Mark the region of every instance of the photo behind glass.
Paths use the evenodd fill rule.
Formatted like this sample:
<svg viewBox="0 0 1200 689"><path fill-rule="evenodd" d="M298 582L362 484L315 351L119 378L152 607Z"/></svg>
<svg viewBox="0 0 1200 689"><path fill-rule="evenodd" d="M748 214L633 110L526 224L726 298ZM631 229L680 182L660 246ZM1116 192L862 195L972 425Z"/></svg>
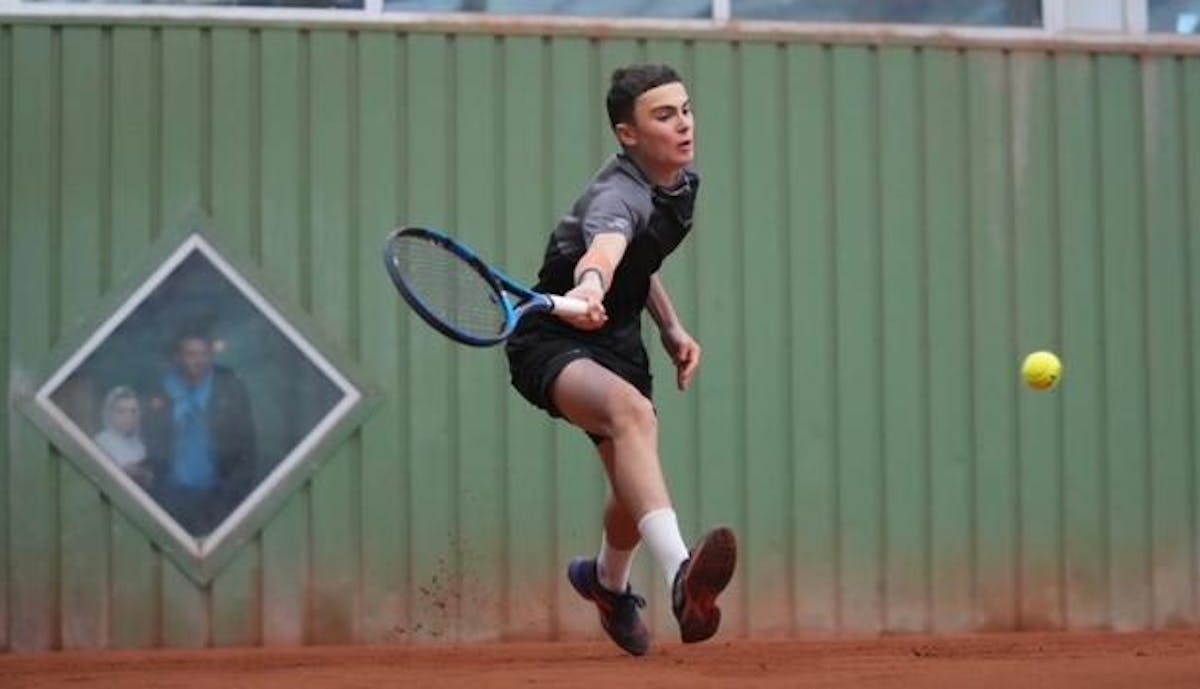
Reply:
<svg viewBox="0 0 1200 689"><path fill-rule="evenodd" d="M123 388L133 391L139 409L140 437L129 434L130 456L122 456L118 445L96 443L112 462L122 469L192 536L199 537L215 528L309 433L341 399L341 390L323 373L199 251L188 255L51 394L51 399L84 434L96 441L107 430L113 436L114 407L108 397ZM143 462L129 462L139 441L146 451ZM138 464L137 477L127 467ZM128 400L120 408L127 418ZM194 386L188 371L198 375Z"/></svg>

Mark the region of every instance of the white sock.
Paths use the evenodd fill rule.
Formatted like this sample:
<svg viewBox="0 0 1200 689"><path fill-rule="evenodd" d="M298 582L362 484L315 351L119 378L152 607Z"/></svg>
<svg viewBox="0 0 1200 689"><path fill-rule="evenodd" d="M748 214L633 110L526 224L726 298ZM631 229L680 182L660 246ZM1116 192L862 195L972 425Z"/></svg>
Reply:
<svg viewBox="0 0 1200 689"><path fill-rule="evenodd" d="M679 530L676 513L670 507L647 512L638 522L638 528L643 540L662 569L669 589L673 584L676 573L682 563L690 556Z"/></svg>
<svg viewBox="0 0 1200 689"><path fill-rule="evenodd" d="M611 592L624 593L628 587L635 554L637 549L636 545L630 550L619 550L610 545L606 535L602 533L602 545L597 561L597 576L600 584Z"/></svg>

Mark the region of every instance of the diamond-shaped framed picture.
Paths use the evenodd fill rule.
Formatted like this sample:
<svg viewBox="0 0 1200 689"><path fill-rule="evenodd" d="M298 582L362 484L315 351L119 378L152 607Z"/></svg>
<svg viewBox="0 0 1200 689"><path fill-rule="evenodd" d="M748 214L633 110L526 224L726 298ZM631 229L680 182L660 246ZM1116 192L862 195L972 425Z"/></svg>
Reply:
<svg viewBox="0 0 1200 689"><path fill-rule="evenodd" d="M257 272L224 248L200 215L158 243L142 273L106 300L97 317L50 356L43 375L17 398L20 407L76 466L198 584L205 585L365 418L379 396L348 360L320 337L316 323L269 292Z"/></svg>

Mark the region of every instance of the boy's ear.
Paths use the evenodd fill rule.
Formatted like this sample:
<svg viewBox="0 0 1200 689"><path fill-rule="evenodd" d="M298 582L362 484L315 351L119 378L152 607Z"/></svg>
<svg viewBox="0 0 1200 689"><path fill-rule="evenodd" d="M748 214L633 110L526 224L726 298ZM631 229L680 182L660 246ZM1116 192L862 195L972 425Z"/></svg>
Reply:
<svg viewBox="0 0 1200 689"><path fill-rule="evenodd" d="M620 144L625 147L633 147L637 142L637 138L632 126L626 123L619 123L614 127L614 132Z"/></svg>

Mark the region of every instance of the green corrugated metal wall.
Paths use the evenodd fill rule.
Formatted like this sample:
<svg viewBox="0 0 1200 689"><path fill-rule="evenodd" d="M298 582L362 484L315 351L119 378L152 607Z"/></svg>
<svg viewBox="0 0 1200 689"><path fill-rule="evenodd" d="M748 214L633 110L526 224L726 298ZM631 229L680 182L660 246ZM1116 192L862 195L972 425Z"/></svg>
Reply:
<svg viewBox="0 0 1200 689"><path fill-rule="evenodd" d="M381 236L400 220L453 230L518 276L531 277L553 221L612 147L601 112L605 73L619 63L652 58L681 66L697 103L704 188L697 232L665 272L682 313L706 349L697 391L677 395L665 359L656 352L664 457L687 534L719 521L737 526L745 552L728 598L726 634L1087 627L1144 628L1200 622L1200 446L1200 100L1198 56L751 41L532 37L274 28L0 24L0 326L0 384L17 387L140 261L155 238L191 208L207 209L224 242L261 267L277 293L305 309L385 390L385 403L208 588L197 588L18 413L0 414L0 646L21 649L548 638L596 634L592 612L575 600L560 573L569 556L595 549L604 488L587 440L535 413L507 388L501 353L453 347L408 316L377 266ZM1016 370L1022 353L1045 346L1064 354L1068 377L1058 393L1037 395L1020 388ZM660 638L674 638L659 576L644 562L638 572Z"/></svg>

